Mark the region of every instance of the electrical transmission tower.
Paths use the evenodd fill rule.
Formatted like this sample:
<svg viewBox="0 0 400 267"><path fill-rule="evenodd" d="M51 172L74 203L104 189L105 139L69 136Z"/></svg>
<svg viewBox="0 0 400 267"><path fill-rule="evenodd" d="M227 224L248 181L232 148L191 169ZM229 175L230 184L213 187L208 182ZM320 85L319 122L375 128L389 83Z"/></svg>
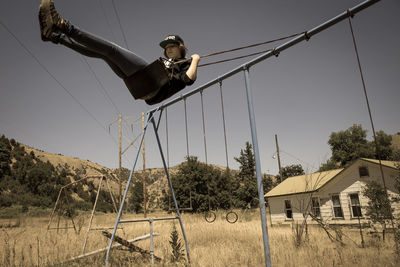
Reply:
<svg viewBox="0 0 400 267"><path fill-rule="evenodd" d="M109 132L111 126L116 123L118 123L118 144L119 148L118 153L118 170L119 192L119 204L122 200L122 156L132 145L137 149L135 143L141 135L141 132L132 139L123 134L123 128L127 129L123 126L123 122L130 126L132 133L134 128L134 124L136 124L142 121L142 128L140 132L144 129L143 128L144 112L139 116L127 116L125 117L119 114L118 118L109 124ZM145 169L145 148L144 143L142 148L143 162L143 172ZM129 144L123 149L122 138ZM144 206L146 201L146 195L144 195ZM143 184L145 192L145 180ZM144 208L146 211L145 207Z"/></svg>

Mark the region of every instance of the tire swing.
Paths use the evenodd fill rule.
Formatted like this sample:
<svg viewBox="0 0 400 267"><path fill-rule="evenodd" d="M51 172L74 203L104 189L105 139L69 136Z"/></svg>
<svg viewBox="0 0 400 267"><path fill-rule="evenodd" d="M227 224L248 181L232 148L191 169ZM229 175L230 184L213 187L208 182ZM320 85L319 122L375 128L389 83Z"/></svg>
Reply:
<svg viewBox="0 0 400 267"><path fill-rule="evenodd" d="M231 210L226 214L226 218L227 222L231 223L232 224L236 223L238 219L238 217L237 213Z"/></svg>
<svg viewBox="0 0 400 267"><path fill-rule="evenodd" d="M220 96L221 102L222 117L224 134L225 153L226 159L226 164L227 166L226 171L229 172L230 168L229 169L228 153L227 146L226 129L226 125L224 111L223 93L222 90L222 81L219 81ZM230 198L230 205L229 210L226 214L225 217L227 222L232 224L237 222L238 218L238 217L237 213L232 210L232 201ZM231 194L231 181L229 184L229 189Z"/></svg>
<svg viewBox="0 0 400 267"><path fill-rule="evenodd" d="M210 211L207 211L204 215L205 220L209 223L213 223L216 219L216 215L215 212L208 210Z"/></svg>

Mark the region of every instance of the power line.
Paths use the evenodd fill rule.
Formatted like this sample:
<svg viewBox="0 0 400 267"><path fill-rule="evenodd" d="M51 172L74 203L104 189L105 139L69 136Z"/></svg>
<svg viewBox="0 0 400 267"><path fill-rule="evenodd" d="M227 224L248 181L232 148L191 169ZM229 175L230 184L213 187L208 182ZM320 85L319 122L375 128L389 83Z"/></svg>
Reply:
<svg viewBox="0 0 400 267"><path fill-rule="evenodd" d="M116 40L116 38L113 30L112 29L111 25L107 17L106 12L101 0L99 0L100 6L102 10L102 12L109 28L114 40ZM96 79L103 89L103 90L107 96L111 103L117 111L118 112L117 115L122 113L114 103L104 87L95 73L91 69L92 73L96 76ZM118 14L114 2L112 2L114 8L115 14L116 12L117 17L122 33L123 33L126 46L128 47L126 40ZM124 125L125 131L128 132L129 132L125 124ZM85 60L87 64L89 63Z"/></svg>
<svg viewBox="0 0 400 267"><path fill-rule="evenodd" d="M77 98L73 96L71 92L53 75L41 62L19 39L1 20L0 23L6 30L9 34L13 36L13 37L31 56L42 68L43 70L49 74L66 93L70 95L87 114L94 120L105 130L107 130L106 129L88 109L82 104L81 104Z"/></svg>
<svg viewBox="0 0 400 267"><path fill-rule="evenodd" d="M101 0L98 0L100 4L100 6L102 10L104 16L108 26L109 27L114 40L116 40L116 38L113 30L112 29L111 25L106 14L106 12Z"/></svg>
<svg viewBox="0 0 400 267"><path fill-rule="evenodd" d="M81 56L82 60L83 59L90 71L92 73L98 84L102 89L103 93L104 91L103 95L109 103L109 104L113 106L116 111L117 114L121 114L121 112L118 108L116 104L115 104L110 96L107 91L103 84L100 80L87 60L84 56Z"/></svg>
<svg viewBox="0 0 400 267"><path fill-rule="evenodd" d="M123 37L125 44L127 49L129 50L129 48L126 38L123 28L121 23L120 18L117 11L114 1L115 0L110 1L112 2L113 8L115 13L120 27Z"/></svg>
<svg viewBox="0 0 400 267"><path fill-rule="evenodd" d="M298 161L303 163L313 168L315 168L315 166L314 165L307 162L287 152L281 149L280 148L280 152L282 152L291 157L297 160Z"/></svg>
<svg viewBox="0 0 400 267"><path fill-rule="evenodd" d="M122 114L120 110L118 108L116 104L115 104L102 83L99 78L94 71L90 64L85 57L81 56L82 60L83 59L94 76L94 77L103 90L104 94L103 95L109 103L110 104L116 109L117 115ZM123 155L125 162L126 163L130 164L129 159L125 156L127 155ZM109 134L113 139L115 144L117 144L117 142L111 134L109 130L108 132ZM126 126L124 123L123 127L124 127L126 131L128 131Z"/></svg>
<svg viewBox="0 0 400 267"><path fill-rule="evenodd" d="M24 44L1 20L0 19L0 23L3 27L20 45L37 63L55 82L69 95L70 95L73 100L95 121L97 122L97 124L107 132L107 130L105 126L101 124L101 123L85 106L81 103L79 101L58 79L44 66L41 62ZM109 135L116 144L117 142L111 134L109 134Z"/></svg>

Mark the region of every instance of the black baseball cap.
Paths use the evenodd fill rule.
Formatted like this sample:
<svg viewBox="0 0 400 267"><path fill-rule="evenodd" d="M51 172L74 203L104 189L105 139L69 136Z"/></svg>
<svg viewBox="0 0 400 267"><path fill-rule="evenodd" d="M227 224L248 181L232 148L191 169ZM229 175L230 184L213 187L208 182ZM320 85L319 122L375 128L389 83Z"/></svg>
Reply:
<svg viewBox="0 0 400 267"><path fill-rule="evenodd" d="M179 44L181 43L184 44L184 42L182 38L180 36L176 35L169 35L162 41L161 41L159 45L163 48L165 49L166 45L170 43L174 43Z"/></svg>

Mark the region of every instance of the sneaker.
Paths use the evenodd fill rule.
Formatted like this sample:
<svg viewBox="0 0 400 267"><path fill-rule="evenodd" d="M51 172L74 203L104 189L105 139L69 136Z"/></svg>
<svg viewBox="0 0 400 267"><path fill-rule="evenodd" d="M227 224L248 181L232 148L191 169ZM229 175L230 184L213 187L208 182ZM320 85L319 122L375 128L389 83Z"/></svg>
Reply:
<svg viewBox="0 0 400 267"><path fill-rule="evenodd" d="M50 14L50 6L45 2L49 2L49 0L42 0L42 1L39 7L39 14L38 14L40 29L41 35L41 39L44 41L50 41L49 37L52 31L53 27L53 22L52 18Z"/></svg>
<svg viewBox="0 0 400 267"><path fill-rule="evenodd" d="M69 22L61 17L56 10L55 7L53 0L46 0L49 2L49 8L52 20L54 27L58 29L62 32L67 32L69 28Z"/></svg>

